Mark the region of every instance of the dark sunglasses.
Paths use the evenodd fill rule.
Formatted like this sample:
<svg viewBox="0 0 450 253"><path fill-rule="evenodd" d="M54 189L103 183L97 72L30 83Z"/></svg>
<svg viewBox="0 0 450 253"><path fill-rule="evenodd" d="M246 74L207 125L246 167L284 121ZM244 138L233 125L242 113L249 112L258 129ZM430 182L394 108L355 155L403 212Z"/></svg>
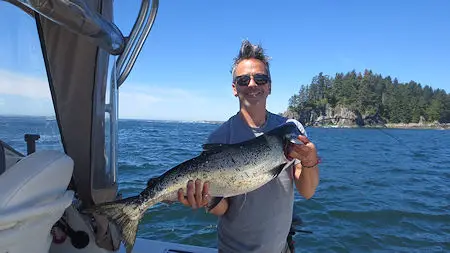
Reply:
<svg viewBox="0 0 450 253"><path fill-rule="evenodd" d="M252 77L248 74L244 75L236 76L234 79L234 83L240 86L248 86L250 82L251 78ZM254 80L257 85L263 85L267 84L270 80L269 76L265 74L254 74L253 77Z"/></svg>

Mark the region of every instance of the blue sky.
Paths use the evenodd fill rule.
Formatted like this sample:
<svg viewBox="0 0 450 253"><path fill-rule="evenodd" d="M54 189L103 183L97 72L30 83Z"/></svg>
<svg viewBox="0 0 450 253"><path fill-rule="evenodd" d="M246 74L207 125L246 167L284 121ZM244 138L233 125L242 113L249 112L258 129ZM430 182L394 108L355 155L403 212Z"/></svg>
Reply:
<svg viewBox="0 0 450 253"><path fill-rule="evenodd" d="M193 120L225 120L238 110L238 102L231 92L230 66L243 38L262 44L272 58L271 65L273 84L272 94L268 100L268 109L276 113L285 111L290 96L297 92L301 84L306 84L320 72L330 75L355 69L360 72L367 68L383 75L395 77L404 82L411 80L450 92L450 29L449 1L284 1L278 5L273 1L235 1L161 1L156 21L132 72L121 88L120 118L133 118ZM37 39L32 20L5 2L0 2L0 29L7 37L0 40L0 114L12 112L27 114L53 114L48 97L40 87L45 87L45 76ZM115 1L115 21L124 34L128 34L139 10L139 1ZM13 90L10 80L15 80L23 86Z"/></svg>

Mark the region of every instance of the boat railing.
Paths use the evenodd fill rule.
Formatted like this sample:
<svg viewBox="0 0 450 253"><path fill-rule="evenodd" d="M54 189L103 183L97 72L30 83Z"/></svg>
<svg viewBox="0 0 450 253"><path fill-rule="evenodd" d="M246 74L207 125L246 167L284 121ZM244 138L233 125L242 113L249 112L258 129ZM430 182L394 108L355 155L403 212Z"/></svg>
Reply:
<svg viewBox="0 0 450 253"><path fill-rule="evenodd" d="M153 0L150 6L150 0L143 0L140 9L139 14L127 40L125 48L122 54L115 58L112 68L109 86L109 101L105 106L105 112L109 114L109 134L110 138L109 145L109 164L113 182L116 182L117 177L118 163L117 157L118 143L118 90L121 84L125 81L132 69L136 60L155 21L159 4L159 0Z"/></svg>
<svg viewBox="0 0 450 253"><path fill-rule="evenodd" d="M58 24L63 26L70 30L87 38L92 42L112 55L119 56L116 65L118 76L116 77L117 81L117 87L123 84L130 73L155 21L159 5L159 0L153 0L150 5L150 0L142 0L139 13L135 23L128 37L124 37L119 28L112 22L106 19L99 13L91 9L85 0L73 0L69 1L59 0L5 0L25 10L32 10L53 21Z"/></svg>
<svg viewBox="0 0 450 253"><path fill-rule="evenodd" d="M149 0L143 0L141 6L139 14L131 32L123 52L119 57L117 61L117 70L119 74L117 80L117 84L119 88L128 76L131 71L138 56L144 44L153 25L156 18L157 13L159 4L159 0L153 0L150 8ZM129 60L125 63L127 56Z"/></svg>

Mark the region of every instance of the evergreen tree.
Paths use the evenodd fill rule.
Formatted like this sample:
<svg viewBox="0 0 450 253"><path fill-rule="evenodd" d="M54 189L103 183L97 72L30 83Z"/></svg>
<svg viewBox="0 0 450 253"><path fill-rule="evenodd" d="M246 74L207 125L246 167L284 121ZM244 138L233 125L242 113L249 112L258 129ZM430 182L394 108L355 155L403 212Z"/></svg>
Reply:
<svg viewBox="0 0 450 253"><path fill-rule="evenodd" d="M346 73L336 73L334 77L327 76L321 72L316 76L313 77L311 83L306 85L301 85L298 94L294 94L289 100L288 110L297 114L302 122L308 123L321 115L325 115L327 107L335 108L337 106L342 106L359 113L362 115L379 115L389 122L394 123L408 123L412 122L417 123L423 118L427 121L432 122L437 121L441 123L450 123L450 95L441 89L434 90L428 85L423 86L419 83L412 81L405 83L400 83L397 78L392 79L390 76L383 77L367 69L362 73L353 70Z"/></svg>

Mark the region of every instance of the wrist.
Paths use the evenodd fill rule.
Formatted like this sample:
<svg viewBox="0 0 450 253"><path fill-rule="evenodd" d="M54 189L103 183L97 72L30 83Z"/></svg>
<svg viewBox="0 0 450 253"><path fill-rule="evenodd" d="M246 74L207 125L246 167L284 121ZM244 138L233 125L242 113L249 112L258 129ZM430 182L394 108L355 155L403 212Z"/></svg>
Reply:
<svg viewBox="0 0 450 253"><path fill-rule="evenodd" d="M207 208L205 210L206 212L214 215L219 216L223 215L228 209L228 200L225 198L223 198L214 208L208 211Z"/></svg>
<svg viewBox="0 0 450 253"><path fill-rule="evenodd" d="M315 162L313 161L301 162L302 168L312 168L318 166L321 162L320 156L319 158L318 156Z"/></svg>

